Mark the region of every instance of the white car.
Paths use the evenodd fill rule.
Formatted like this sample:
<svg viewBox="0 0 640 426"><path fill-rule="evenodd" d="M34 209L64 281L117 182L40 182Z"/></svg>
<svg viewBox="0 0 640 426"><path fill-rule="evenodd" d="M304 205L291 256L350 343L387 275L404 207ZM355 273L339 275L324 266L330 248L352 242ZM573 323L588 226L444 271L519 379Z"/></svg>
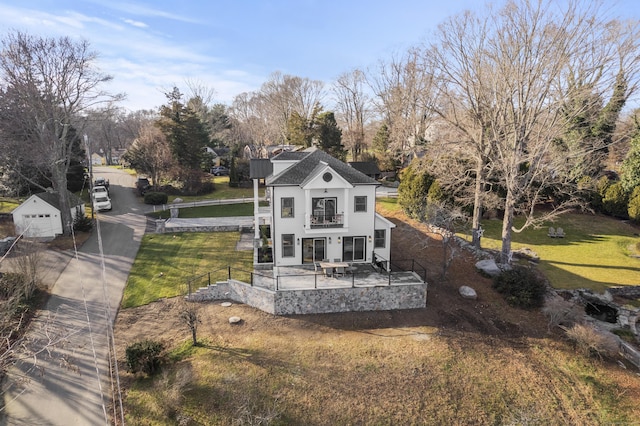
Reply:
<svg viewBox="0 0 640 426"><path fill-rule="evenodd" d="M111 200L105 191L100 193L94 193L93 207L95 211L100 211L111 210L112 208Z"/></svg>
<svg viewBox="0 0 640 426"><path fill-rule="evenodd" d="M94 186L92 190L92 197L95 199L96 196L100 195L104 195L108 196L109 194L108 189L104 186Z"/></svg>

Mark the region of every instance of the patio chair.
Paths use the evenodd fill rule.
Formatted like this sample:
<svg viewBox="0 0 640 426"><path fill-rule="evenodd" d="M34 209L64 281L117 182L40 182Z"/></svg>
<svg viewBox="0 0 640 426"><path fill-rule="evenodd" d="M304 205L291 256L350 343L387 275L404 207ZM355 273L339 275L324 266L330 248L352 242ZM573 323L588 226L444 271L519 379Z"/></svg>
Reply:
<svg viewBox="0 0 640 426"><path fill-rule="evenodd" d="M555 228L551 227L549 227L548 234L548 236L552 238L556 238L557 236L557 234Z"/></svg>
<svg viewBox="0 0 640 426"><path fill-rule="evenodd" d="M565 234L563 228L558 227L556 231L556 237L559 238L564 238L565 236Z"/></svg>

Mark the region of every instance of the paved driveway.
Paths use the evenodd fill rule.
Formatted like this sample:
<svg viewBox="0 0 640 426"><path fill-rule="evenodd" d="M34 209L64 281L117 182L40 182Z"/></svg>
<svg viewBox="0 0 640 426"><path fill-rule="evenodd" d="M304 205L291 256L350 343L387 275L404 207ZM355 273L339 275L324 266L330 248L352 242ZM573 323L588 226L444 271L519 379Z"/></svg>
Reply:
<svg viewBox="0 0 640 426"><path fill-rule="evenodd" d="M3 395L6 415L1 424L12 425L93 425L108 424L113 382L110 377L109 351L112 327L131 266L136 255L146 226L145 207L133 192L134 178L121 170L95 167L94 176L102 176L110 180L110 189L113 205L113 211L97 214L98 221L90 239L79 249L60 273L46 307L39 313L28 334L29 346L35 351L41 351L34 358L22 361L10 372ZM48 345L48 350L41 350Z"/></svg>

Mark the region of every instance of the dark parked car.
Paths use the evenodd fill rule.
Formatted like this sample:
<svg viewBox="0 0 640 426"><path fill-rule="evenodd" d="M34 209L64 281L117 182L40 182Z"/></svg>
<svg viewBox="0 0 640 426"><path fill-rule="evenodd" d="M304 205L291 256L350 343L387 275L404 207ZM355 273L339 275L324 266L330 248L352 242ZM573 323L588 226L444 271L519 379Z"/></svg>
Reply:
<svg viewBox="0 0 640 426"><path fill-rule="evenodd" d="M2 239L0 239L0 256L6 254L11 247L14 243L16 239L16 237L14 237L10 236Z"/></svg>
<svg viewBox="0 0 640 426"><path fill-rule="evenodd" d="M136 190L141 194L139 195L143 195L152 188L148 178L144 177L139 177L136 182Z"/></svg>
<svg viewBox="0 0 640 426"><path fill-rule="evenodd" d="M226 167L222 166L216 166L211 169L211 174L215 175L216 176L224 176L229 175L229 171Z"/></svg>
<svg viewBox="0 0 640 426"><path fill-rule="evenodd" d="M94 180L94 186L103 186L109 189L109 181L106 179L102 177L99 177Z"/></svg>

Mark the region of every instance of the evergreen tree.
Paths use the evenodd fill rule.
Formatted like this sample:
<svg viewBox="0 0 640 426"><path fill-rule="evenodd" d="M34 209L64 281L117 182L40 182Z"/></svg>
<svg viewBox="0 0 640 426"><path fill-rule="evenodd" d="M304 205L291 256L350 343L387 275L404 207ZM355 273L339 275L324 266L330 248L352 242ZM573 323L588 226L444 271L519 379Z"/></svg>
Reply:
<svg viewBox="0 0 640 426"><path fill-rule="evenodd" d="M160 118L156 123L167 139L173 156L180 169L180 179L184 185L187 192L198 192L202 181L202 165L206 157L205 147L209 144L209 133L196 111L182 103L182 95L178 88L174 87L171 93L166 94L168 103L160 108Z"/></svg>
<svg viewBox="0 0 640 426"><path fill-rule="evenodd" d="M386 123L382 124L376 133L372 141L372 148L376 154L386 155L389 147L390 141L390 132L388 127Z"/></svg>
<svg viewBox="0 0 640 426"><path fill-rule="evenodd" d="M321 149L334 157L343 161L346 159L346 150L345 150L341 140L342 132L338 126L333 112L323 112L318 115L315 122L315 132L318 145Z"/></svg>
<svg viewBox="0 0 640 426"><path fill-rule="evenodd" d="M420 221L425 220L427 213L427 200L430 189L434 181L434 177L424 171L419 170L418 164L414 161L406 168L402 172L400 184L398 188L398 203L406 214L410 217ZM435 198L435 192L431 195Z"/></svg>
<svg viewBox="0 0 640 426"><path fill-rule="evenodd" d="M630 192L634 188L640 186L640 132L639 130L631 141L631 146L621 166L621 183L624 190Z"/></svg>
<svg viewBox="0 0 640 426"><path fill-rule="evenodd" d="M301 145L305 147L311 146L313 136L312 127L312 123L294 110L289 118L287 125L287 132L286 139L288 144L297 145Z"/></svg>

